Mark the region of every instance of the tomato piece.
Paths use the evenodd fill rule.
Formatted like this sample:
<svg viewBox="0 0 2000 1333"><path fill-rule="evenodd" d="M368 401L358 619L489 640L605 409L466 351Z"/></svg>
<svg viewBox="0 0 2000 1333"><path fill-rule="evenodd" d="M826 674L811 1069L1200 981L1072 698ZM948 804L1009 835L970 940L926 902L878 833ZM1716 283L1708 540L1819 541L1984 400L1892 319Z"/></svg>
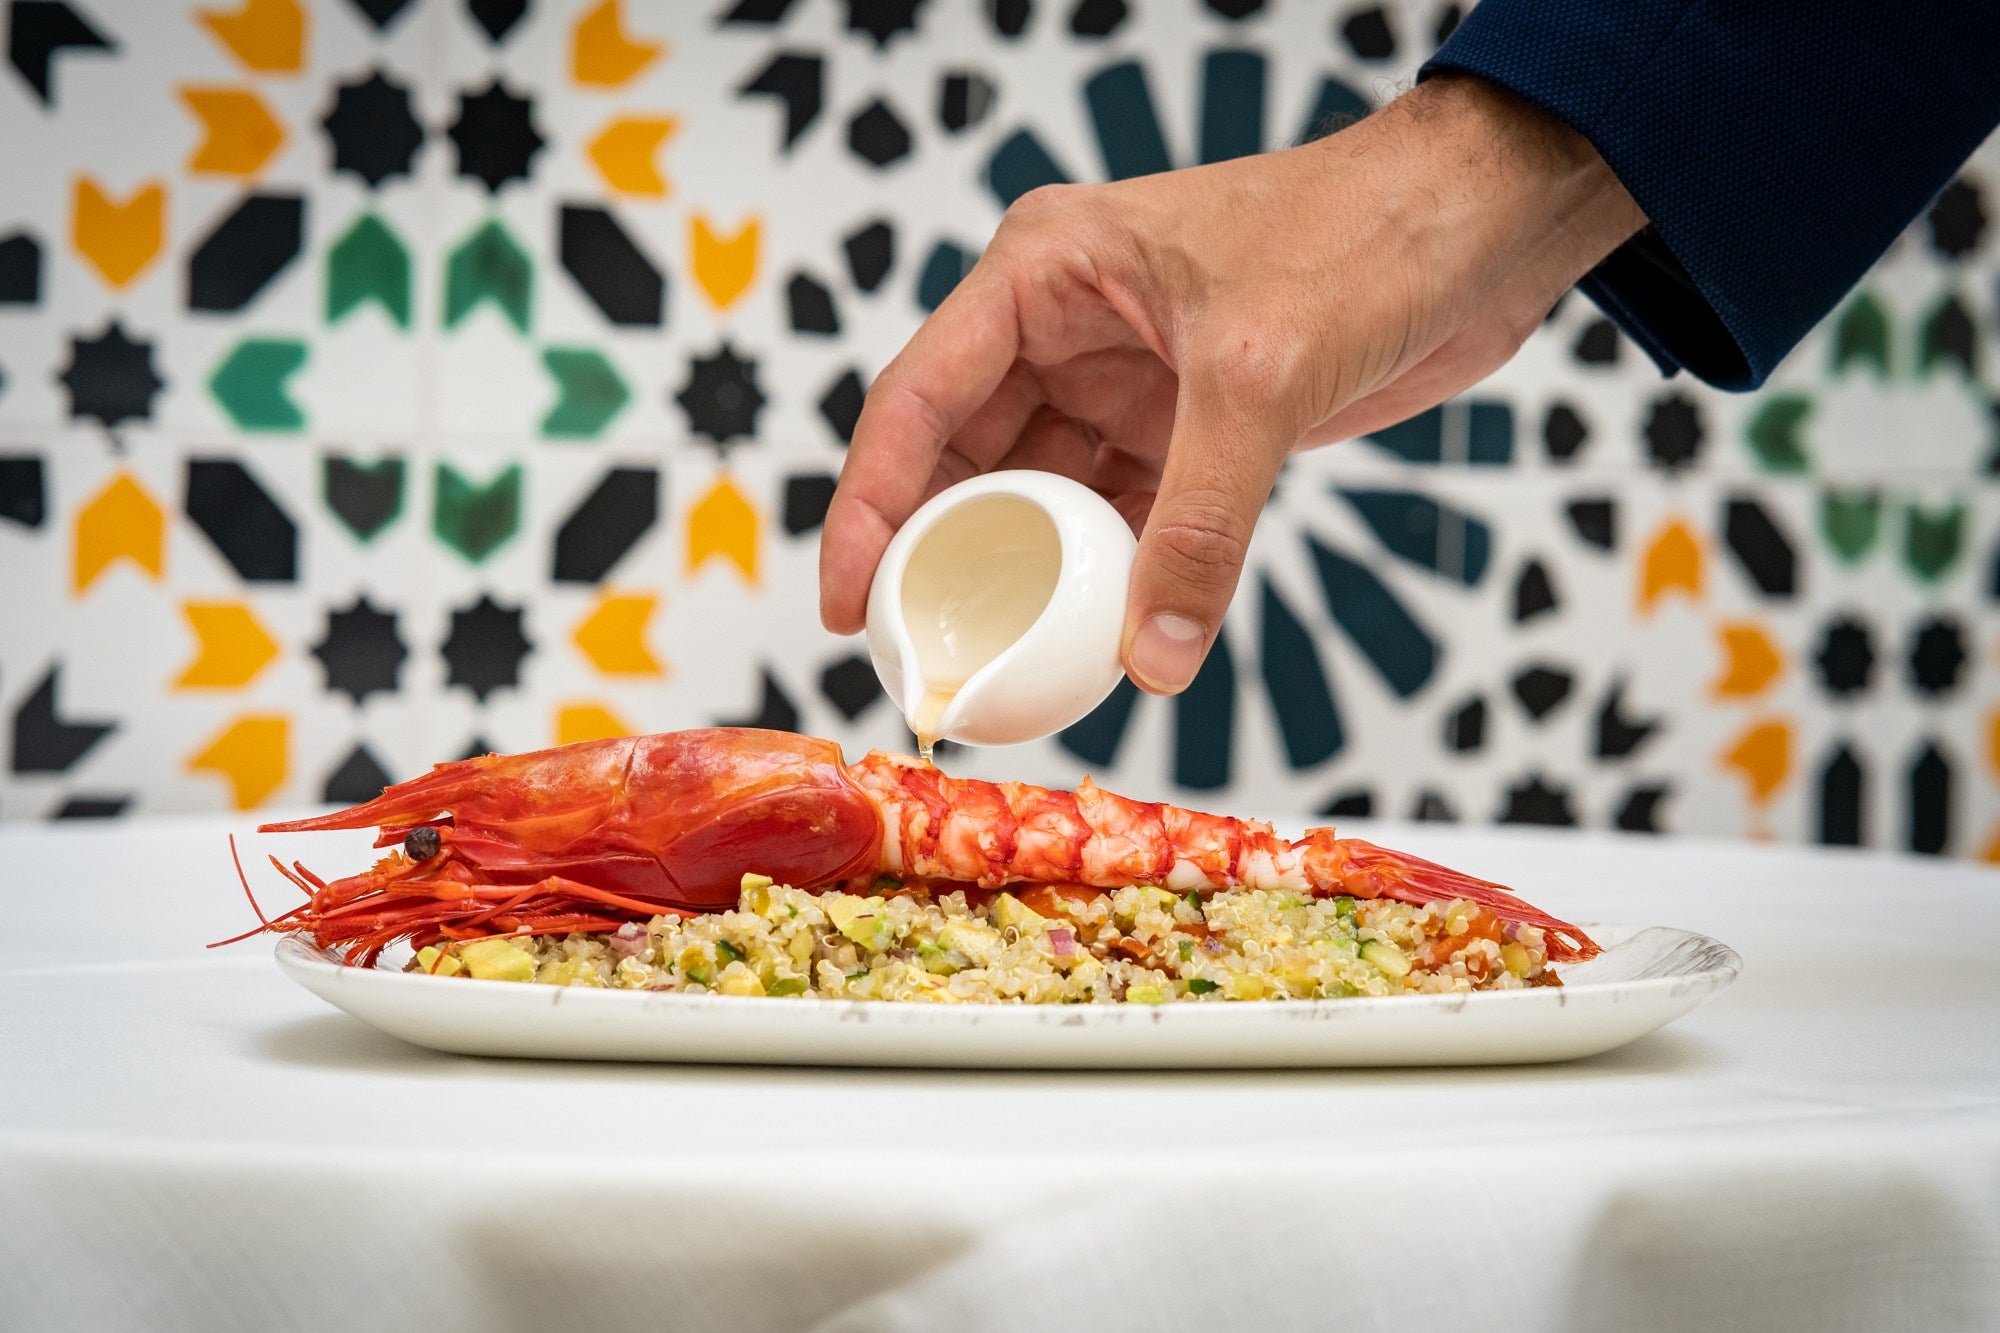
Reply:
<svg viewBox="0 0 2000 1333"><path fill-rule="evenodd" d="M1087 886L1071 884L1042 884L1027 888L1018 888L1013 891L1025 905L1042 916L1070 918L1078 908L1086 907L1099 899L1108 891Z"/></svg>

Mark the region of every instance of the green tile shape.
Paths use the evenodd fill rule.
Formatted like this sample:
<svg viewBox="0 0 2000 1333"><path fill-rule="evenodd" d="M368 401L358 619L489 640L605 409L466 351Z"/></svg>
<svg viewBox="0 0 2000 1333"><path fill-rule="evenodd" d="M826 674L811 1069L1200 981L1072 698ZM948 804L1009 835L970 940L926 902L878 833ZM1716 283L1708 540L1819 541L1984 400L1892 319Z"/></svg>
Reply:
<svg viewBox="0 0 2000 1333"><path fill-rule="evenodd" d="M1963 549L1967 512L1963 503L1932 510L1912 501L1905 506L1904 560L1910 571L1923 582L1934 583L1940 581L1958 561Z"/></svg>
<svg viewBox="0 0 2000 1333"><path fill-rule="evenodd" d="M544 350L542 361L561 392L559 398L542 420L540 429L545 438L590 439L599 435L630 400L630 391L605 355L590 348L550 347Z"/></svg>
<svg viewBox="0 0 2000 1333"><path fill-rule="evenodd" d="M1836 317L1833 329L1832 371L1836 374L1846 373L1851 364L1860 361L1871 367L1880 378L1887 379L1891 373L1889 316L1881 303L1871 292L1863 291L1852 298Z"/></svg>
<svg viewBox="0 0 2000 1333"><path fill-rule="evenodd" d="M521 464L512 464L483 485L469 481L448 464L440 463L436 466L433 530L439 540L476 565L484 560L517 533L521 517L523 481Z"/></svg>
<svg viewBox="0 0 2000 1333"><path fill-rule="evenodd" d="M1775 473L1804 473L1810 468L1810 456L1799 432L1814 408L1811 400L1801 395L1773 394L1763 399L1751 417L1746 429L1746 441L1758 463L1765 471Z"/></svg>
<svg viewBox="0 0 2000 1333"><path fill-rule="evenodd" d="M1873 492L1845 492L1828 490L1822 497L1820 511L1820 529L1829 547L1844 562L1850 565L1858 563L1872 550L1879 536L1882 504L1880 494Z"/></svg>
<svg viewBox="0 0 2000 1333"><path fill-rule="evenodd" d="M374 214L365 214L330 248L327 259L325 322L333 325L370 300L380 305L399 328L408 329L411 321L412 266L408 252L392 230Z"/></svg>
<svg viewBox="0 0 2000 1333"><path fill-rule="evenodd" d="M292 340L251 338L237 345L212 375L208 387L220 406L240 430L259 432L296 432L305 426L305 414L286 394L286 380L306 363L306 344Z"/></svg>
<svg viewBox="0 0 2000 1333"><path fill-rule="evenodd" d="M491 302L524 334L528 331L532 295L533 269L531 260L497 220L488 220L454 250L447 261L444 320L446 329L454 328L483 302Z"/></svg>

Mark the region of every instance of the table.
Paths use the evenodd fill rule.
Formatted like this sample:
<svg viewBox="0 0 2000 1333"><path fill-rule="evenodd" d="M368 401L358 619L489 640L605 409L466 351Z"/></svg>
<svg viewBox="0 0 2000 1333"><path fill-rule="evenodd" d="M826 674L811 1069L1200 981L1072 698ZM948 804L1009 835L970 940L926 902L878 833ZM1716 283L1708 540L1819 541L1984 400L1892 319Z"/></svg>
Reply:
<svg viewBox="0 0 2000 1333"><path fill-rule="evenodd" d="M1348 1328L1967 1328L2000 1326L2000 872L1897 857L1536 831L1377 826L1368 835L1516 885L1560 915L1684 925L1732 943L1746 960L1738 985L1676 1026L1608 1056L1568 1066L1432 1071L1067 1075L535 1064L435 1055L378 1035L286 982L262 941L202 951L247 923L218 821L0 830L0 901L24 942L0 976L0 1321L26 1329L721 1327L741 1329ZM323 868L357 864L365 839L341 835L306 844Z"/></svg>

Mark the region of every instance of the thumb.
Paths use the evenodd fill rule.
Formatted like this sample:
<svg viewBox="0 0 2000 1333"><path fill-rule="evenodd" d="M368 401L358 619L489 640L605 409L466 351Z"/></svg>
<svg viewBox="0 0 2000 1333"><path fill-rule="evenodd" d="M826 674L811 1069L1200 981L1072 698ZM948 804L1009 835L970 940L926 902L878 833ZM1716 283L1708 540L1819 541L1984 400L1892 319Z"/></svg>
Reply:
<svg viewBox="0 0 2000 1333"><path fill-rule="evenodd" d="M1191 683L1218 631L1239 579L1254 527L1296 433L1288 427L1293 412L1263 395L1232 392L1215 375L1182 375L1172 437L1158 493L1140 537L1130 588L1123 655L1128 674L1143 688L1156 694L1177 694Z"/></svg>

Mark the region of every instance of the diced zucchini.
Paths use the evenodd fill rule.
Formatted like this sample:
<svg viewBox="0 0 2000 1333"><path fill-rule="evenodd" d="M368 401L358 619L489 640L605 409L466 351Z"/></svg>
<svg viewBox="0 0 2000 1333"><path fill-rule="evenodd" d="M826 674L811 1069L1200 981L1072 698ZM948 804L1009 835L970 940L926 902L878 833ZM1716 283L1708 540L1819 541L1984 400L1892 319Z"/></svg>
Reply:
<svg viewBox="0 0 2000 1333"><path fill-rule="evenodd" d="M535 977L536 965L533 956L510 939L496 937L476 940L459 945L457 952L466 968L475 979L529 982Z"/></svg>
<svg viewBox="0 0 2000 1333"><path fill-rule="evenodd" d="M773 997L799 995L805 993L808 988L808 981L804 977L787 976L775 978L766 988L767 994Z"/></svg>
<svg viewBox="0 0 2000 1333"><path fill-rule="evenodd" d="M1187 985L1189 993L1198 995L1212 993L1218 989L1217 983L1205 978L1196 977L1188 980Z"/></svg>
<svg viewBox="0 0 2000 1333"><path fill-rule="evenodd" d="M727 940L718 940L715 947L719 956L727 962L740 962L745 960L746 954Z"/></svg>
<svg viewBox="0 0 2000 1333"><path fill-rule="evenodd" d="M1167 997L1159 985L1151 983L1143 983L1129 986L1125 994L1125 1002L1129 1004L1142 1004L1155 1005L1164 1003Z"/></svg>
<svg viewBox="0 0 2000 1333"><path fill-rule="evenodd" d="M1360 957L1390 977L1399 979L1408 975L1412 966L1401 950L1391 943L1381 940L1369 940L1361 946Z"/></svg>

